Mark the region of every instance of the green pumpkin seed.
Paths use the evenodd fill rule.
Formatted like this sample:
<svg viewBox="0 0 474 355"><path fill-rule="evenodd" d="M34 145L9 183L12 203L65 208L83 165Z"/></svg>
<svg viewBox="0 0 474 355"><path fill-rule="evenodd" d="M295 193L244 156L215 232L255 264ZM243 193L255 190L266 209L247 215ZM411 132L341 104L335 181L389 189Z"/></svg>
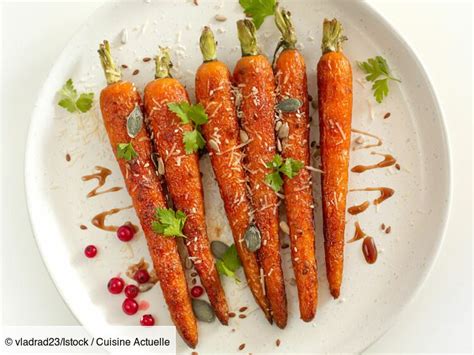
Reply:
<svg viewBox="0 0 474 355"><path fill-rule="evenodd" d="M277 108L279 110L283 112L295 112L300 108L302 104L300 100L293 98L288 98L278 103Z"/></svg>
<svg viewBox="0 0 474 355"><path fill-rule="evenodd" d="M215 319L215 315L214 311L209 303L203 300L193 299L192 300L192 305L193 311L197 319L201 321L210 323L214 321Z"/></svg>
<svg viewBox="0 0 474 355"><path fill-rule="evenodd" d="M143 115L141 111L139 106L137 105L127 118L127 131L128 135L132 138L136 137L140 131L143 125Z"/></svg>
<svg viewBox="0 0 474 355"><path fill-rule="evenodd" d="M228 245L220 241L212 241L211 244L211 251L214 256L219 259L221 259L229 247Z"/></svg>
<svg viewBox="0 0 474 355"><path fill-rule="evenodd" d="M255 225L251 224L247 230L244 236L244 239L246 243L246 245L249 251L254 252L260 248L261 246L261 235L259 230Z"/></svg>

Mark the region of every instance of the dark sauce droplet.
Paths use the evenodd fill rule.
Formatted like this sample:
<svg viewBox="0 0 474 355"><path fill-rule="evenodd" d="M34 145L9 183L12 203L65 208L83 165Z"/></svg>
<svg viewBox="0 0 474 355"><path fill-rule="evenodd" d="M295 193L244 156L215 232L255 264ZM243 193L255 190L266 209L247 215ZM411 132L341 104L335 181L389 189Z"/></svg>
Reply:
<svg viewBox="0 0 474 355"><path fill-rule="evenodd" d="M373 238L369 236L365 237L362 245L362 249L365 259L369 264L373 264L376 262L378 254L376 245Z"/></svg>

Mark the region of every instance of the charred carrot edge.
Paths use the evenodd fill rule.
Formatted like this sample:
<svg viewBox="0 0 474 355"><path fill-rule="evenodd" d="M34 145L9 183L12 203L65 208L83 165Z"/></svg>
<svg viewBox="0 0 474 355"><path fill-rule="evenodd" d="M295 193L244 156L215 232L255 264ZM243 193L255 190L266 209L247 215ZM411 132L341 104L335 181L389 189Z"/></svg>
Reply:
<svg viewBox="0 0 474 355"><path fill-rule="evenodd" d="M141 99L135 87L131 82L121 81L121 76L112 59L108 42L104 41L100 46L99 52L101 61L107 81L108 86L102 90L100 97L100 104L104 122L112 148L115 154L146 238L149 250L159 282L173 321L184 340L189 346L194 348L197 344L198 337L196 320L192 308L184 271L177 248L175 239L156 234L151 227L156 207L166 207L166 202L159 179L155 173L151 157L152 151L150 140L144 126L135 138L131 138L127 132L127 118L137 105L141 108ZM121 143L131 143L138 156L128 161L117 158L117 146Z"/></svg>
<svg viewBox="0 0 474 355"><path fill-rule="evenodd" d="M249 136L249 143L245 148L246 155L244 161L250 188L255 221L261 233L262 239L262 244L258 252L259 261L263 269L266 293L271 307L273 320L281 328L285 328L287 321L287 304L283 274L280 256L279 223L278 208L280 202L276 194L265 182L265 176L272 171L264 165L271 161L276 152L276 143L274 129L275 120L274 116L275 98L275 81L271 65L266 57L258 53L256 30L252 21L246 19L237 22L238 31L242 52L242 58L237 62L234 72L234 80L241 92L242 97L241 108L242 117L241 122L243 128Z"/></svg>
<svg viewBox="0 0 474 355"><path fill-rule="evenodd" d="M183 142L183 133L193 129L190 124L182 124L178 116L167 108L168 103L189 101L186 90L178 80L171 78L170 73L171 63L169 55L166 49L162 49L160 54L156 59L156 79L146 86L144 94L144 104L155 147L157 152L164 162L166 184L175 208L182 211L188 216L183 230L187 238L185 242L188 252L218 318L222 324L228 324L228 306L211 251L206 228L203 191L199 167L199 158L197 153L186 154Z"/></svg>
<svg viewBox="0 0 474 355"><path fill-rule="evenodd" d="M225 64L217 60L216 51L216 42L210 27L205 27L200 38L200 46L204 61L197 71L195 81L195 92L197 101L204 106L209 118L208 123L202 126L202 132L206 140L211 162L224 204L225 209L232 231L237 251L242 263L249 287L257 303L262 309L268 321L272 322L269 305L260 279L260 269L256 255L247 249L244 239L244 235L250 225L250 215L251 207L247 192L245 174L241 163L242 155L239 126L234 104L235 100L232 91L231 76L229 70ZM211 145L212 141L216 143Z"/></svg>
<svg viewBox="0 0 474 355"><path fill-rule="evenodd" d="M284 175L284 199L290 233L291 255L298 293L300 315L301 319L307 322L314 318L316 311L318 296L318 287L317 268L315 252L315 232L313 218L313 210L314 202L312 192L312 186L311 173L303 167L296 176L290 179ZM286 141L282 146L282 154L284 158L291 158L303 162L305 166L310 166L309 128L310 119L305 59L295 47L296 37L291 21L289 12L277 6L275 12L275 22L282 34L281 45L283 51L279 54L274 67L277 86L277 103L289 98L300 100L301 107L295 112L281 112L281 121L289 126L289 132Z"/></svg>
<svg viewBox="0 0 474 355"><path fill-rule="evenodd" d="M352 111L352 71L350 62L342 52L342 43L344 39L342 25L336 20L324 20L323 29L322 50L323 54L319 61L317 68L318 99L319 105L320 140L322 168L324 172L321 176L325 246L325 251L327 275L331 294L335 298L339 298L343 272L345 217L351 129Z"/></svg>

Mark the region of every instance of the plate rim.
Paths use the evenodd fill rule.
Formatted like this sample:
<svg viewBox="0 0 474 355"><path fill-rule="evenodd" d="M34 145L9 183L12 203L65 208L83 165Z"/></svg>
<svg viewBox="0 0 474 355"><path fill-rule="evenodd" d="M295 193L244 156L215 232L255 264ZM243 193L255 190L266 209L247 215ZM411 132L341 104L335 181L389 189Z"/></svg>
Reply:
<svg viewBox="0 0 474 355"><path fill-rule="evenodd" d="M445 154L444 166L445 170L445 176L446 202L443 209L441 227L436 242L433 247L432 256L420 272L420 282L405 299L396 311L387 319L386 326L380 331L360 349L354 351L360 354L374 344L396 324L408 306L416 299L433 270L445 241L447 229L452 207L453 186L452 153L445 115L440 99L431 79L431 77L416 51L404 38L384 15L372 5L366 2L359 2L358 4L388 28L396 39L407 51L418 67L420 73L427 84L427 88L434 104L433 108L437 114L443 146L442 150ZM86 328L94 328L82 321L86 318L81 317L75 304L70 303L63 290L58 283L58 276L51 262L47 259L48 254L44 239L40 235L37 221L32 217L35 203L32 199L30 191L34 188L34 183L29 173L32 159L34 154L31 143L34 133L32 128L42 114L40 109L41 105L41 100L46 94L50 82L54 76L55 72L59 70L56 64L61 61L71 49L76 39L80 37L92 18L105 7L114 4L106 2L94 10L77 29L52 65L37 95L34 107L31 114L25 146L24 161L24 185L28 216L36 245L40 253L43 265L47 268L48 274L64 303L78 323ZM159 3L167 0L158 0Z"/></svg>

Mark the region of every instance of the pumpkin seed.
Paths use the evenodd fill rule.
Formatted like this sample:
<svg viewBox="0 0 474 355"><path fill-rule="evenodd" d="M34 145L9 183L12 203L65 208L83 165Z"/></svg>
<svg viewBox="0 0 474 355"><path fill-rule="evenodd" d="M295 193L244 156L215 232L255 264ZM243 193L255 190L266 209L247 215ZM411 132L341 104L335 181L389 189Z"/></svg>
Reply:
<svg viewBox="0 0 474 355"><path fill-rule="evenodd" d="M203 300L193 299L192 300L192 305L193 311L197 319L201 321L210 323L214 321L215 319L215 314L212 308L209 303Z"/></svg>
<svg viewBox="0 0 474 355"><path fill-rule="evenodd" d="M228 245L223 242L219 241L212 241L211 244L211 251L214 256L219 259L221 259L229 247Z"/></svg>
<svg viewBox="0 0 474 355"><path fill-rule="evenodd" d="M288 98L278 103L277 108L279 110L283 112L295 112L300 108L302 104L300 100L293 98Z"/></svg>
<svg viewBox="0 0 474 355"><path fill-rule="evenodd" d="M165 171L165 168L163 160L161 157L158 157L157 162L158 163L157 170L159 175L164 175Z"/></svg>
<svg viewBox="0 0 474 355"><path fill-rule="evenodd" d="M129 115L127 118L127 131L128 135L132 138L136 137L140 131L143 125L143 115L141 111L139 106L137 105Z"/></svg>
<svg viewBox="0 0 474 355"><path fill-rule="evenodd" d="M255 225L251 224L245 233L244 238L247 247L249 251L254 252L260 248L261 246L261 235L259 230Z"/></svg>

